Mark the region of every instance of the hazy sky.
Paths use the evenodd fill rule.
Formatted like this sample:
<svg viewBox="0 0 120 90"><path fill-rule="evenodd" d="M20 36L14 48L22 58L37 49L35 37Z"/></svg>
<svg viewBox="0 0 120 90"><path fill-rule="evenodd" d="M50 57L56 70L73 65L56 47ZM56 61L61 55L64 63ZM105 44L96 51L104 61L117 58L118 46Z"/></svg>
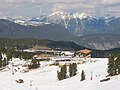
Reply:
<svg viewBox="0 0 120 90"><path fill-rule="evenodd" d="M56 11L74 12L85 13L91 14L93 15L97 15L101 16L107 14L111 14L120 15L120 0L0 0L0 16L4 16L19 17L31 17L45 15L52 13Z"/></svg>

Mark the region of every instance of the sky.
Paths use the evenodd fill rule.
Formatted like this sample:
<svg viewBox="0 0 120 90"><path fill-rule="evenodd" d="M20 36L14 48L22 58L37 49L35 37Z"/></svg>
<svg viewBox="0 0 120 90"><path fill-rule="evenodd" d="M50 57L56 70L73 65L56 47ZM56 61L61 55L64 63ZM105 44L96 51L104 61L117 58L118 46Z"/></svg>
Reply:
<svg viewBox="0 0 120 90"><path fill-rule="evenodd" d="M85 13L96 16L101 16L109 14L114 15L120 15L120 0L0 0L0 16L19 17L17 18L28 17L35 17L45 15L47 15L57 11L61 11L75 13L77 12L81 13Z"/></svg>

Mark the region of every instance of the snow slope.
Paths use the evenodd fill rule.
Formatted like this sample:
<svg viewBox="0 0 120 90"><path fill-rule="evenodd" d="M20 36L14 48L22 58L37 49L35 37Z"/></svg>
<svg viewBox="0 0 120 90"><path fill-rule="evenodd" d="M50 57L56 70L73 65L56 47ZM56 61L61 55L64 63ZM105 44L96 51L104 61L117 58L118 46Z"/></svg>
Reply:
<svg viewBox="0 0 120 90"><path fill-rule="evenodd" d="M97 62L90 62L80 65L78 65L78 74L75 76L71 78L70 78L60 81L57 80L57 70L60 68L56 66L47 66L43 68L40 68L35 70L31 70L31 71L27 73L23 73L17 72L13 75L11 75L11 71L0 72L0 90L68 90L103 90L120 90L120 85L119 87L120 81L120 76L111 77L113 78L109 81L104 82L100 82L101 79L104 79L107 74L106 69L107 71L107 59L103 59L98 58L100 59L91 59L93 60L97 60ZM86 75L86 80L81 82L80 79L81 71L84 70ZM14 81L19 79L23 79L24 81L24 83L22 84L20 84L18 83ZM90 80L91 72L93 72L92 77L93 75L93 80ZM30 82L32 79L32 86L30 86ZM100 77L99 75L100 73ZM96 76L97 74L97 78Z"/></svg>

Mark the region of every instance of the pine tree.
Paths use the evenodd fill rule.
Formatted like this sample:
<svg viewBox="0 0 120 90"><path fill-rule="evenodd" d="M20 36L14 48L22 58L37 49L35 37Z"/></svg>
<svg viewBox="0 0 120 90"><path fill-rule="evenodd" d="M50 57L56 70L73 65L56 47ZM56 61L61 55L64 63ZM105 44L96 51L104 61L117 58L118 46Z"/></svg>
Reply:
<svg viewBox="0 0 120 90"><path fill-rule="evenodd" d="M120 53L112 53L109 58L108 63L108 70L109 76L112 76L120 74Z"/></svg>
<svg viewBox="0 0 120 90"><path fill-rule="evenodd" d="M112 54L109 58L108 63L108 72L110 76L113 76L114 74L114 56Z"/></svg>
<svg viewBox="0 0 120 90"><path fill-rule="evenodd" d="M57 74L58 80L63 80L62 73L58 71L57 70Z"/></svg>
<svg viewBox="0 0 120 90"><path fill-rule="evenodd" d="M72 77L73 76L72 72L73 74L72 65L71 63L69 66L69 76Z"/></svg>
<svg viewBox="0 0 120 90"><path fill-rule="evenodd" d="M66 76L67 72L67 68L66 65L64 65L61 67L61 71L63 79L66 79L67 75Z"/></svg>
<svg viewBox="0 0 120 90"><path fill-rule="evenodd" d="M0 69L2 66L2 55L0 51Z"/></svg>
<svg viewBox="0 0 120 90"><path fill-rule="evenodd" d="M81 81L85 80L85 74L84 70L82 70L81 77Z"/></svg>
<svg viewBox="0 0 120 90"><path fill-rule="evenodd" d="M118 74L120 74L120 56L119 54L118 61Z"/></svg>
<svg viewBox="0 0 120 90"><path fill-rule="evenodd" d="M40 65L39 60L33 59L32 60L30 65L28 65L29 69L34 69L40 67Z"/></svg>
<svg viewBox="0 0 120 90"><path fill-rule="evenodd" d="M77 73L77 64L75 63L73 63L73 75L74 77Z"/></svg>
<svg viewBox="0 0 120 90"><path fill-rule="evenodd" d="M75 63L71 64L69 66L69 76L71 77L76 75L77 73L77 64Z"/></svg>
<svg viewBox="0 0 120 90"><path fill-rule="evenodd" d="M2 66L2 60L0 60L0 69Z"/></svg>
<svg viewBox="0 0 120 90"><path fill-rule="evenodd" d="M115 75L118 75L119 63L119 61L118 56L117 56L114 61L115 66L114 64L115 70Z"/></svg>
<svg viewBox="0 0 120 90"><path fill-rule="evenodd" d="M2 62L3 62L3 67L7 65L7 61L5 57Z"/></svg>
<svg viewBox="0 0 120 90"><path fill-rule="evenodd" d="M22 52L22 58L26 60L25 61L29 59L32 59L33 58L33 54L29 52Z"/></svg>
<svg viewBox="0 0 120 90"><path fill-rule="evenodd" d="M66 65L63 65L60 69L60 71L57 71L58 80L62 80L67 78L67 69Z"/></svg>
<svg viewBox="0 0 120 90"><path fill-rule="evenodd" d="M8 61L11 60L12 60L14 50L13 49L9 49L6 54L7 56Z"/></svg>

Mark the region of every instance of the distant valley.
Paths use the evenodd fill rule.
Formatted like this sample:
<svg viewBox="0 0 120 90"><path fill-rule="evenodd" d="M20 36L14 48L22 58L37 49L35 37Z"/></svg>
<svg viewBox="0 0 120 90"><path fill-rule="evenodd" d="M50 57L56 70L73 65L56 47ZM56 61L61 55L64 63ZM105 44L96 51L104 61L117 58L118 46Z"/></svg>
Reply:
<svg viewBox="0 0 120 90"><path fill-rule="evenodd" d="M120 35L118 34L88 34L90 35L80 36L76 38L74 38L74 40L72 41L74 41L79 45L86 47L88 47L92 49L103 50L107 50L115 48L120 48Z"/></svg>

